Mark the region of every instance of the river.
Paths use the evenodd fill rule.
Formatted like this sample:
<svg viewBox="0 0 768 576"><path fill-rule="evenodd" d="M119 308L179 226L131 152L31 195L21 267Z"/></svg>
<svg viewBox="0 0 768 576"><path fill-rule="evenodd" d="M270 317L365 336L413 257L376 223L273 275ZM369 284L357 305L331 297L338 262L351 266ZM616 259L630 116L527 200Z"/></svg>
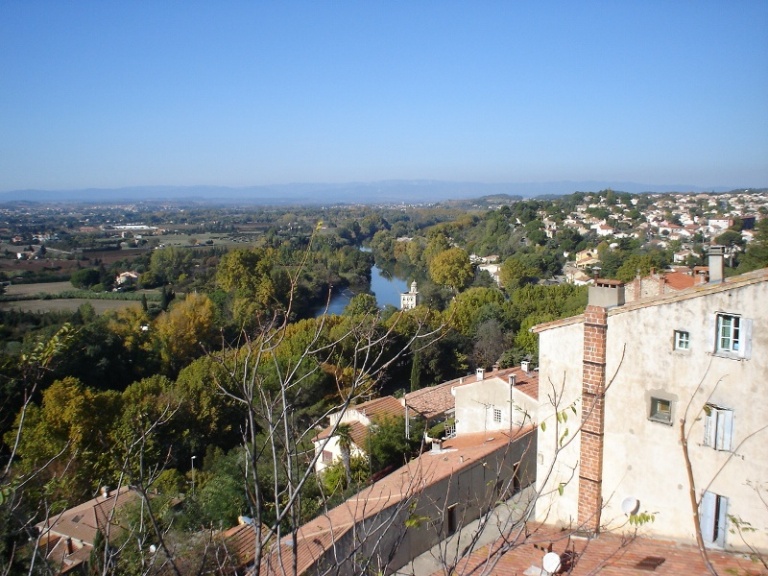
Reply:
<svg viewBox="0 0 768 576"><path fill-rule="evenodd" d="M378 307L383 308L388 305L394 306L399 309L400 305L400 297L401 293L408 291L408 286L407 281L385 271L374 264L371 271L371 284L370 291L376 298ZM333 295L326 313L338 315L342 313L352 297L357 294L346 288L344 291ZM317 312L317 316L326 312L324 309Z"/></svg>

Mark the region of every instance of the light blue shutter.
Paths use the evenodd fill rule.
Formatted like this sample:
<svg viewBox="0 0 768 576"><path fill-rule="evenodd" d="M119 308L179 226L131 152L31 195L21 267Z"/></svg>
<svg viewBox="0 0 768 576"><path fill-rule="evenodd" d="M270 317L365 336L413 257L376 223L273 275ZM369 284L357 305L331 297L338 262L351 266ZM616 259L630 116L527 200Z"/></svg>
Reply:
<svg viewBox="0 0 768 576"><path fill-rule="evenodd" d="M704 543L710 545L714 543L716 539L714 532L715 516L715 507L716 495L711 492L705 492L702 496L699 513L700 517L700 527Z"/></svg>
<svg viewBox="0 0 768 576"><path fill-rule="evenodd" d="M714 447L715 445L716 418L717 410L713 405L707 404L708 414L705 410L704 425L704 446Z"/></svg>
<svg viewBox="0 0 768 576"><path fill-rule="evenodd" d="M741 321L741 336L740 334L741 341L739 349L739 357L746 359L751 358L751 348L752 326L752 320L742 318Z"/></svg>
<svg viewBox="0 0 768 576"><path fill-rule="evenodd" d="M727 525L727 518L728 498L723 496L716 496L718 512L717 534L715 534L716 539L715 541L715 545L721 548L725 546L726 531Z"/></svg>

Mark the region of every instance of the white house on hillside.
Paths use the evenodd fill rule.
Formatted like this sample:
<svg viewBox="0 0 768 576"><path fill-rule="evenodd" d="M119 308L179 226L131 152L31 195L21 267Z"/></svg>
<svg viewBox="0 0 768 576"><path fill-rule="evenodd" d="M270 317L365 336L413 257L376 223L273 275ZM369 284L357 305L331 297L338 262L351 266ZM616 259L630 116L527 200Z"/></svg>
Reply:
<svg viewBox="0 0 768 576"><path fill-rule="evenodd" d="M386 396L360 404L330 415L330 424L313 439L316 454L320 455L316 462L315 468L318 473L329 466L335 461L341 458L342 454L335 431L337 423L346 423L350 425L350 434L352 441L351 456L366 455L366 442L370 427L377 418L396 416L403 417L405 413L405 409L400 401L392 396Z"/></svg>

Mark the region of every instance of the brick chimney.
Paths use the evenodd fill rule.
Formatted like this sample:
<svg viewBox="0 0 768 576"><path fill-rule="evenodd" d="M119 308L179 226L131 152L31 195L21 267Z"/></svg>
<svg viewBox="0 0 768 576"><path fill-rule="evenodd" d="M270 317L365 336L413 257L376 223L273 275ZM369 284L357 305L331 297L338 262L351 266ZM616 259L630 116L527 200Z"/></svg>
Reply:
<svg viewBox="0 0 768 576"><path fill-rule="evenodd" d="M599 532L602 506L602 482L604 439L604 398L606 379L607 309L601 306L591 304L585 309L582 396L582 418L580 448L580 463L578 499L578 521L581 529L591 533Z"/></svg>

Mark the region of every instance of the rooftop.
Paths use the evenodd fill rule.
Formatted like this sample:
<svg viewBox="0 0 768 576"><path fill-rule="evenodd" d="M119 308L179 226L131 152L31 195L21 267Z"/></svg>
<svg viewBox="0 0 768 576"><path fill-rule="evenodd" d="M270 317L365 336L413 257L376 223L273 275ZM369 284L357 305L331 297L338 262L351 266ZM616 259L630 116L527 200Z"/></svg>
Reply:
<svg viewBox="0 0 768 576"><path fill-rule="evenodd" d="M428 419L444 414L448 411L455 408L455 399L452 393L452 389L457 387L475 383L479 381L476 375L471 375L459 378L437 385L425 388L406 394L405 399L406 405ZM507 381L512 374L516 380L515 389L535 399L538 399L538 372L533 370L525 371L520 366L485 373L482 380L486 381L497 378Z"/></svg>
<svg viewBox="0 0 768 576"><path fill-rule="evenodd" d="M300 527L294 540L292 536L283 537L278 547L273 546L272 553L266 558L261 570L261 574L280 574L282 569L281 564L288 570L293 559L291 548L296 546L296 574L302 574L307 570L345 534L363 519L372 519L387 508L404 502L427 486L475 465L478 461L498 450L503 450L512 441L520 438L532 431L532 427L517 430L514 437L505 432L495 432L472 434L450 439L443 443L442 450L426 452L414 460L363 490L343 503Z"/></svg>
<svg viewBox="0 0 768 576"><path fill-rule="evenodd" d="M631 533L604 533L595 538L576 537L573 531L554 526L529 523L522 527L519 535L484 546L458 564L456 574L492 574L502 576L515 576L532 573L541 574L542 559L545 553L552 551L560 555L562 572L575 576L597 574L604 576L646 576L650 573L669 576L709 574L697 547L672 541L647 538ZM710 561L719 574L737 574L741 576L766 576L768 572L761 564L742 554L733 554L715 550L708 550Z"/></svg>
<svg viewBox="0 0 768 576"><path fill-rule="evenodd" d="M653 298L648 298L613 307L608 310L608 315L611 316L628 312L638 309L687 300L715 293L724 292L746 286L768 281L768 268L762 269L723 279L721 282L700 284L688 289L666 294ZM536 325L531 329L535 334L563 326L567 326L584 322L584 314Z"/></svg>

